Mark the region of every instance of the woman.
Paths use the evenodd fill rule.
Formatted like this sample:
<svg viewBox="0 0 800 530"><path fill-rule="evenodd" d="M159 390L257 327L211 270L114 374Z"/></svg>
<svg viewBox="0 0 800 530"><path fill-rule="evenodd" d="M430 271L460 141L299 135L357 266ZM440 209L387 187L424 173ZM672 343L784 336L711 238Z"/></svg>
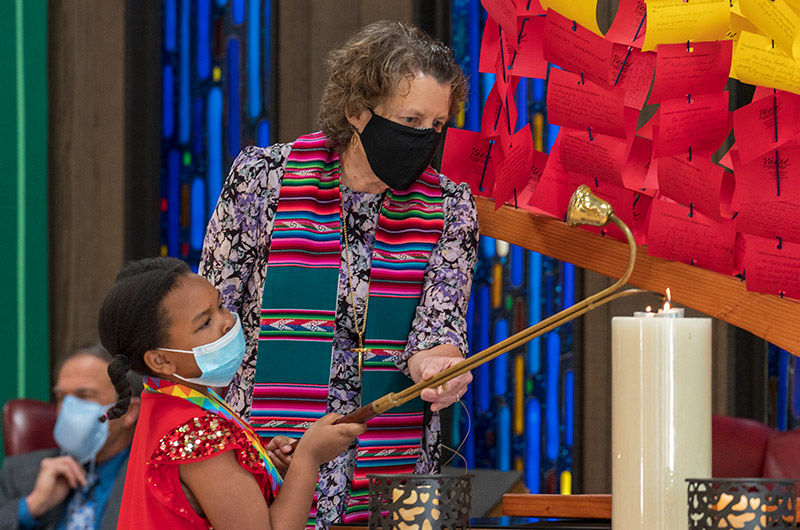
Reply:
<svg viewBox="0 0 800 530"><path fill-rule="evenodd" d="M221 292L225 303L241 312L248 348L244 361L224 397L236 411L248 417L280 462L291 449L283 436L293 436L309 421L331 410L345 415L387 393L428 378L462 360L467 351L465 317L478 239L474 201L467 186L455 184L429 166L445 123L464 104L466 81L450 50L411 25L396 21L369 24L328 57L329 78L320 109L321 132L300 137L290 144L246 148L234 162L207 230L200 270ZM322 467L319 480L318 527L326 528L332 521L366 519L366 472L438 472L440 437L438 411L459 399L472 377L467 373L438 388L424 391L421 398L430 403L428 415L418 399L371 420L368 431L344 454Z"/></svg>
<svg viewBox="0 0 800 530"><path fill-rule="evenodd" d="M220 295L205 279L193 273L185 263L171 257L135 261L124 268L103 303L98 324L102 344L115 356L107 370L120 398L103 419L115 419L125 413L132 397L126 373L131 369L145 376L139 420L131 448L117 529L207 529L298 529L305 528L320 464L342 452L365 427L351 424L333 425L339 415L327 415L309 427L293 454L293 463L283 482L256 434L208 386L225 385L233 377L244 355L245 344L239 319L222 305Z"/></svg>

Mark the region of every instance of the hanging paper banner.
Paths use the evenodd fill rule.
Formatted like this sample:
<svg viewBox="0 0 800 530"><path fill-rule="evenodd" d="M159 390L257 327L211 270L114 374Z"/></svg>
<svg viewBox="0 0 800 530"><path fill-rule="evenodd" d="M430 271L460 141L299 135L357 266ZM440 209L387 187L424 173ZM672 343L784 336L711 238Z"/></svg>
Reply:
<svg viewBox="0 0 800 530"><path fill-rule="evenodd" d="M517 12L517 17L524 16L529 16L542 15L546 13L546 9L542 7L539 0L516 0Z"/></svg>
<svg viewBox="0 0 800 530"><path fill-rule="evenodd" d="M659 44L685 43L689 41L713 41L723 39L729 25L730 9L729 0L647 0L647 29L642 49L646 51L653 50Z"/></svg>
<svg viewBox="0 0 800 530"><path fill-rule="evenodd" d="M580 75L585 79L600 84L605 84L608 80L613 44L576 23L572 20L551 9L547 13L543 37L543 55L546 60L565 69Z"/></svg>
<svg viewBox="0 0 800 530"><path fill-rule="evenodd" d="M631 46L641 49L643 44L646 27L646 2L643 0L620 0L616 15L608 31L605 36L608 40L622 45Z"/></svg>
<svg viewBox="0 0 800 530"><path fill-rule="evenodd" d="M494 155L492 141L476 132L448 127L446 135L441 168L442 173L457 183L467 182L474 196L490 197L494 186L494 168L493 159Z"/></svg>
<svg viewBox="0 0 800 530"><path fill-rule="evenodd" d="M563 220L566 213L569 200L574 190L569 181L569 177L562 165L559 155L560 149L559 145L561 136L559 133L549 155L543 172L535 191L528 200L526 204L532 211L544 213Z"/></svg>
<svg viewBox="0 0 800 530"><path fill-rule="evenodd" d="M721 216L721 200L723 184L725 180L731 181L728 187L732 187L732 175L725 173L723 168L712 163L710 158L695 156L690 162L685 155L658 158L658 183L661 194L685 206L692 204L693 209L713 218Z"/></svg>
<svg viewBox="0 0 800 530"><path fill-rule="evenodd" d="M750 236L745 236L746 244L744 259L744 267L747 291L752 291L800 299L800 244Z"/></svg>
<svg viewBox="0 0 800 530"><path fill-rule="evenodd" d="M533 145L530 127L526 126L512 136L509 146L502 154L502 158L495 158L493 162L495 178L493 194L495 201L495 210L510 200L516 205L516 198L526 186L531 177L531 165L533 161Z"/></svg>
<svg viewBox="0 0 800 530"><path fill-rule="evenodd" d="M540 0L542 8L556 11L565 17L588 29L597 35L602 36L597 20L596 12L597 8L597 0L583 0L579 1L571 0Z"/></svg>
<svg viewBox="0 0 800 530"><path fill-rule="evenodd" d="M509 62L510 73L515 76L539 79L546 79L548 66L543 54L543 42L541 36L544 30L545 22L545 17L528 17L521 19L516 51L512 53Z"/></svg>
<svg viewBox="0 0 800 530"><path fill-rule="evenodd" d="M546 98L549 123L578 129L585 129L590 126L598 133L621 137L626 135L623 92L621 88L607 88L581 79L579 75L559 69L551 69Z"/></svg>
<svg viewBox="0 0 800 530"><path fill-rule="evenodd" d="M612 51L612 61L607 84L624 90L624 105L639 110L643 109L653 78L653 74L656 63L656 54L652 52L642 52L638 49L618 44L614 44Z"/></svg>
<svg viewBox="0 0 800 530"><path fill-rule="evenodd" d="M583 175L604 180L615 185L622 186L622 164L625 157L627 145L625 141L615 137L596 133L585 129L574 129L562 128L559 136L561 140L559 154L562 166L568 173Z"/></svg>
<svg viewBox="0 0 800 530"><path fill-rule="evenodd" d="M692 96L690 101L686 98L678 98L663 101L660 106L658 132L654 136L654 157L683 154L687 154L690 147L694 154L711 153L720 146L730 131L731 126L728 109L728 92L722 93Z"/></svg>
<svg viewBox="0 0 800 530"><path fill-rule="evenodd" d="M648 255L701 267L728 275L734 273L734 244L736 231L733 221L708 217L699 212L690 211L690 208L662 199L656 199L651 206L648 234Z"/></svg>
<svg viewBox="0 0 800 530"><path fill-rule="evenodd" d="M648 103L652 104L672 98L722 92L728 79L732 55L732 41L721 41L717 42L694 42L689 44L687 49L687 43L658 45L654 80Z"/></svg>
<svg viewBox="0 0 800 530"><path fill-rule="evenodd" d="M490 17L501 26L504 32L509 35L517 35L517 7L513 0L480 0Z"/></svg>
<svg viewBox="0 0 800 530"><path fill-rule="evenodd" d="M736 137L747 141L741 141L736 144L740 162L747 163L756 157L773 150L800 134L800 96L788 92L780 91L775 93L770 89L765 97L755 98L764 92L758 92L754 95L753 102L738 109L733 112L734 133Z"/></svg>
<svg viewBox="0 0 800 530"><path fill-rule="evenodd" d="M739 0L739 6L743 16L769 38L788 55L795 60L800 59L800 18L789 6L784 0Z"/></svg>
<svg viewBox="0 0 800 530"><path fill-rule="evenodd" d="M775 240L780 236L784 241L800 243L800 203L785 201L761 203L746 203L736 207L737 214L735 218L736 228L739 232Z"/></svg>
<svg viewBox="0 0 800 530"><path fill-rule="evenodd" d="M775 48L771 39L765 36L743 31L740 36L734 51L733 62L733 68L738 79L745 83L790 91L796 94L800 94L800 62L796 61L779 48Z"/></svg>
<svg viewBox="0 0 800 530"><path fill-rule="evenodd" d="M753 202L800 201L800 145L795 142L789 142L778 149L764 153L745 164L738 159L738 152L732 152L732 157L736 179L736 186L734 196L734 202L738 204Z"/></svg>

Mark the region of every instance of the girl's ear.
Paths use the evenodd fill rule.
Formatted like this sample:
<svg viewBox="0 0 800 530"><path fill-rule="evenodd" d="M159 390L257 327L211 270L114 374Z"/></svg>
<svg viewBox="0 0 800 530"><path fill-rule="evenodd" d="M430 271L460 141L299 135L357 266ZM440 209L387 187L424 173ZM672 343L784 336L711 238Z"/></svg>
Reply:
<svg viewBox="0 0 800 530"><path fill-rule="evenodd" d="M166 375L170 376L176 371L176 367L171 358L171 357L161 350L152 349L145 352L143 358L146 365L156 376L162 376Z"/></svg>

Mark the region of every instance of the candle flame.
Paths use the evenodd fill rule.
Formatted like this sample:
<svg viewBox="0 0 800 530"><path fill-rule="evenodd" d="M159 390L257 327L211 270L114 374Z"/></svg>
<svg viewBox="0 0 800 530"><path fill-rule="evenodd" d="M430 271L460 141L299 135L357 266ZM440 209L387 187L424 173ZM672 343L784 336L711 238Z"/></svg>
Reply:
<svg viewBox="0 0 800 530"><path fill-rule="evenodd" d="M666 299L663 307L664 311L668 311L669 310L671 306L670 301L671 303L671 293L669 288L666 288Z"/></svg>
<svg viewBox="0 0 800 530"><path fill-rule="evenodd" d="M648 312L648 313L652 311L652 307L648 305L646 308L646 312Z"/></svg>

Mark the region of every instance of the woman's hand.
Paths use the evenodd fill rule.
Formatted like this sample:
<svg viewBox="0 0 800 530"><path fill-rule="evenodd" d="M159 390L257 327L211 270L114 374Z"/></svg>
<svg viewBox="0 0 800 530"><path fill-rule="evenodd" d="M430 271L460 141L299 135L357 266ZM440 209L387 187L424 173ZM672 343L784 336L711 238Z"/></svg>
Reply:
<svg viewBox="0 0 800 530"><path fill-rule="evenodd" d="M291 462L292 457L298 441L299 440L279 435L271 438L266 447L267 452L270 459L282 477L285 477L286 473Z"/></svg>
<svg viewBox="0 0 800 530"><path fill-rule="evenodd" d="M464 360L462 353L456 346L449 344L443 344L427 350L418 351L409 358L407 363L412 379L416 383L426 380L446 369ZM423 400L431 402L431 411L438 411L450 405L462 397L472 379L471 373L467 372L437 387L423 390L420 396Z"/></svg>
<svg viewBox="0 0 800 530"><path fill-rule="evenodd" d="M324 416L312 424L299 441L295 454L309 454L318 465L333 459L345 451L356 437L366 431L366 425L355 423L345 423L334 425L335 421L340 418L340 414L331 413Z"/></svg>

